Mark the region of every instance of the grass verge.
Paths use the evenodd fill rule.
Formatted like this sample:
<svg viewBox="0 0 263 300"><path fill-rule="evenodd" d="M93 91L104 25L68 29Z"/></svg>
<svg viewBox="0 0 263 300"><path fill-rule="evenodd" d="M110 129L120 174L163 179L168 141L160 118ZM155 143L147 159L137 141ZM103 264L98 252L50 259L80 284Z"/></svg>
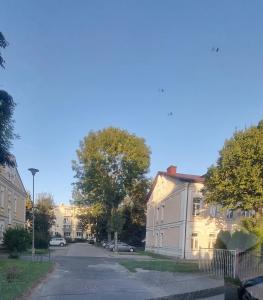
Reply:
<svg viewBox="0 0 263 300"><path fill-rule="evenodd" d="M144 251L143 249L139 249L141 250L136 251L136 254L142 255L149 256L153 258L160 259L170 259L170 258L164 255L153 253L154 252Z"/></svg>
<svg viewBox="0 0 263 300"><path fill-rule="evenodd" d="M0 290L1 300L11 300L15 299L20 296L33 286L35 283L43 277L52 269L53 263L49 262L35 262L25 261L17 259L0 259Z"/></svg>
<svg viewBox="0 0 263 300"><path fill-rule="evenodd" d="M183 272L181 273L197 272L199 271L198 266L198 264L190 262L178 262L170 260L158 260L142 261L128 260L124 260L120 262L120 264L132 272L136 272L136 269L139 268L147 270L163 271L174 272Z"/></svg>
<svg viewBox="0 0 263 300"><path fill-rule="evenodd" d="M43 254L41 255L47 254L49 253L49 249L35 249L35 254L39 254L39 255ZM31 255L32 251L33 250L29 249L27 250L21 254L25 255ZM50 249L50 251L53 251L53 249Z"/></svg>

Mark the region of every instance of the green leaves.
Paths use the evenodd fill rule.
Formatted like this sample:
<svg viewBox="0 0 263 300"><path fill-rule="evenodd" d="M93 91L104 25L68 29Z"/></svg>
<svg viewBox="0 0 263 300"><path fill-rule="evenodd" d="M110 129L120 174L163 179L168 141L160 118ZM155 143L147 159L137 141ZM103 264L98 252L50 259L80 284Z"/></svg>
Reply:
<svg viewBox="0 0 263 300"><path fill-rule="evenodd" d="M12 146L12 142L16 137L16 136L13 131L14 129L13 125L14 123L13 116L15 104L12 97L5 91L1 90L0 91L0 165L4 165L7 164L13 166L14 166L15 163L9 151L11 146Z"/></svg>
<svg viewBox="0 0 263 300"><path fill-rule="evenodd" d="M112 210L117 208L130 193L138 182L145 179L145 175L148 171L150 160L150 150L145 144L144 139L140 138L126 131L116 128L111 127L95 132L91 132L80 143L80 147L77 151L78 161L73 161L73 169L75 173L76 182L74 184L74 195L77 195L78 204L86 204L90 205L96 203L101 203L105 208L108 219L108 226L110 226L112 213Z"/></svg>
<svg viewBox="0 0 263 300"><path fill-rule="evenodd" d="M207 203L217 203L229 208L253 209L258 210L263 204L263 122L261 121L257 126L253 126L248 129L234 133L233 137L225 142L224 146L220 152L220 155L216 165L209 168L206 176L204 192Z"/></svg>

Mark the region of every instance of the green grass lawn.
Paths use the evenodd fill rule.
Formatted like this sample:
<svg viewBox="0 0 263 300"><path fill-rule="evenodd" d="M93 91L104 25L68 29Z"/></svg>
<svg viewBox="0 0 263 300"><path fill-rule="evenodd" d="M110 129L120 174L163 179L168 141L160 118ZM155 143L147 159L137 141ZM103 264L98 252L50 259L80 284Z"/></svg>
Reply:
<svg viewBox="0 0 263 300"><path fill-rule="evenodd" d="M136 253L136 254L149 256L153 258L162 259L170 259L170 258L164 255L158 254L143 250L144 249L140 249L134 253Z"/></svg>
<svg viewBox="0 0 263 300"><path fill-rule="evenodd" d="M139 268L147 270L165 271L174 272L197 272L199 271L197 263L187 262L178 262L170 260L164 260L158 259L160 260L155 259L157 260L142 261L130 260L124 260L120 262L121 265L125 267L130 271L132 272L136 272L136 268Z"/></svg>
<svg viewBox="0 0 263 300"><path fill-rule="evenodd" d="M32 286L36 282L41 278L49 271L50 271L54 263L48 262L43 262L39 263L37 262L25 261L17 259L0 259L0 300L11 300L15 299L20 296Z"/></svg>
<svg viewBox="0 0 263 300"><path fill-rule="evenodd" d="M35 254L41 254L45 255L43 254L47 254L49 253L49 249L35 249ZM31 255L32 251L33 250L29 249L27 250L21 254L25 255ZM50 251L53 251L53 249L50 249Z"/></svg>

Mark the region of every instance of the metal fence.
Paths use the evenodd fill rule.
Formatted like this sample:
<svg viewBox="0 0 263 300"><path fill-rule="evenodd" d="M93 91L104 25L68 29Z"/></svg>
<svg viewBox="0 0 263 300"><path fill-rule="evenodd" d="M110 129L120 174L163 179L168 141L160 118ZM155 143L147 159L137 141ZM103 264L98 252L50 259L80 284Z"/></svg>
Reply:
<svg viewBox="0 0 263 300"><path fill-rule="evenodd" d="M241 252L237 250L215 249L207 249L201 248L199 251L199 269L202 271L215 276L223 278L223 277L238 278L242 280L256 276L263 275L263 256L258 255L254 252L249 251L247 252Z"/></svg>

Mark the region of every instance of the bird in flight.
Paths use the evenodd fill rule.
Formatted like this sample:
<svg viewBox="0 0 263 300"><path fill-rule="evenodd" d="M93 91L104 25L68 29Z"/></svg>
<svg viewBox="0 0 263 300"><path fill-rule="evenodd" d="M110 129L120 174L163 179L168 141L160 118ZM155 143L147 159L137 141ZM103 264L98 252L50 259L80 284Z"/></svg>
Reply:
<svg viewBox="0 0 263 300"><path fill-rule="evenodd" d="M168 115L170 117L174 115L174 113L173 112L169 112Z"/></svg>
<svg viewBox="0 0 263 300"><path fill-rule="evenodd" d="M166 91L162 88L158 89L159 92L164 93Z"/></svg>
<svg viewBox="0 0 263 300"><path fill-rule="evenodd" d="M212 50L214 52L219 52L219 48L217 47L212 47L211 51Z"/></svg>

